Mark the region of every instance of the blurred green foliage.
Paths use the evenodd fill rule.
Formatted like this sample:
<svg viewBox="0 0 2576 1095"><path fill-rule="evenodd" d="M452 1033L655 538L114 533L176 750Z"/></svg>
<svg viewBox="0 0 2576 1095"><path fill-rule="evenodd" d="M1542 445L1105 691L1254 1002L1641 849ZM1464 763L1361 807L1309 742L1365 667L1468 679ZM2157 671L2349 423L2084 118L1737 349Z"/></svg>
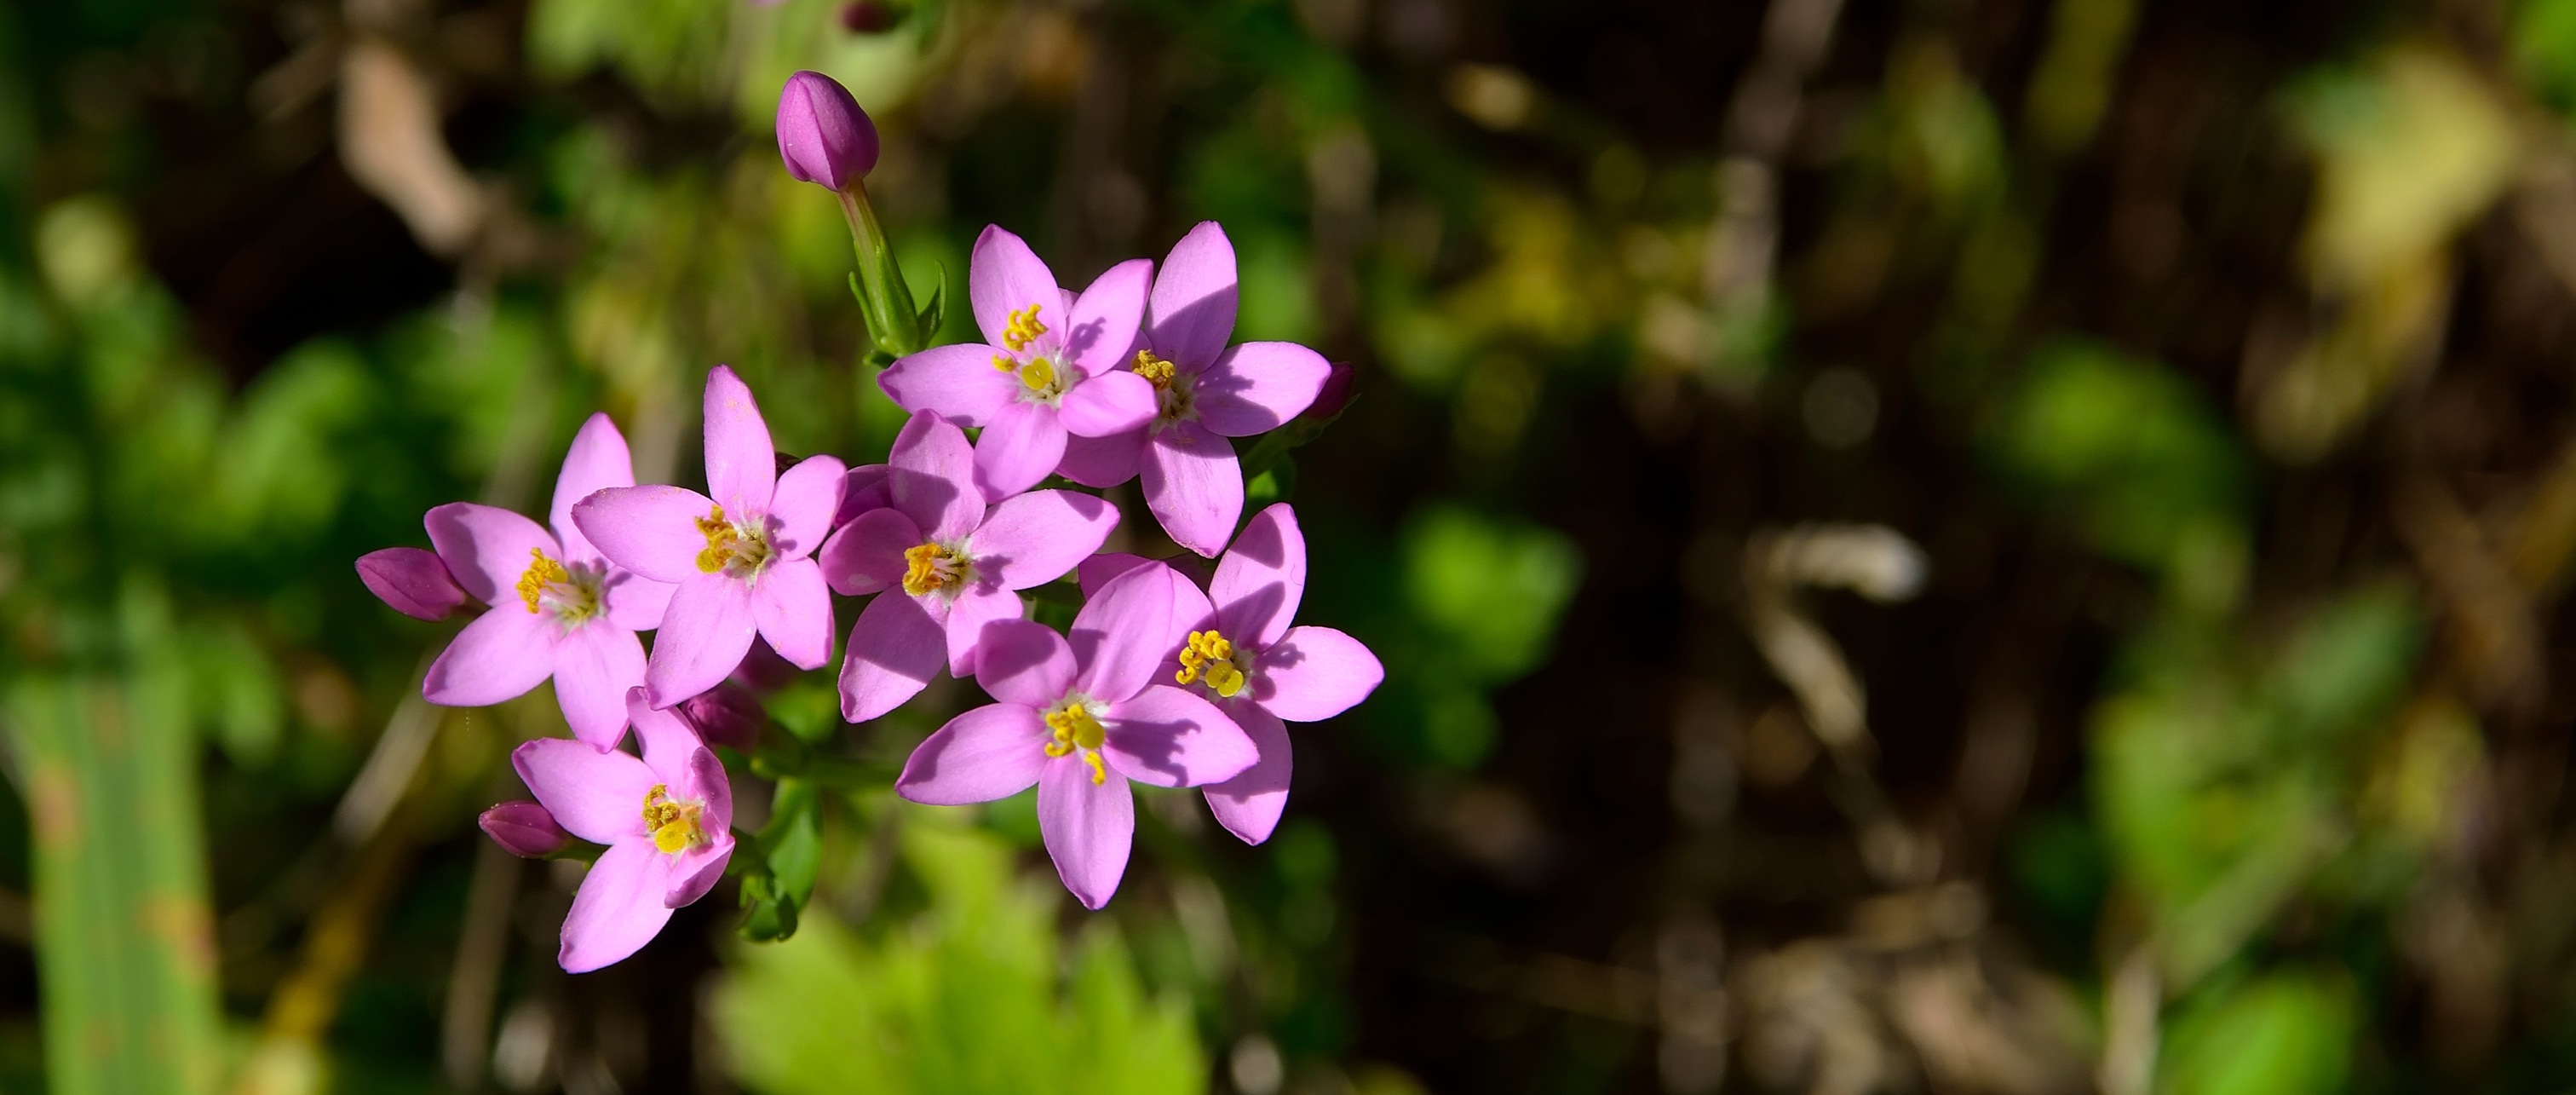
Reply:
<svg viewBox="0 0 2576 1095"><path fill-rule="evenodd" d="M1114 927L1097 921L1083 933L1069 962L1061 958L1054 920L1061 889L1048 877L1015 875L1010 846L976 830L940 826L929 813L904 830L903 860L928 891L929 909L864 936L826 920L811 920L787 943L742 949L735 970L716 992L715 1016L746 1082L781 1095L866 1091L901 1093L1178 1093L1200 1090L1205 1068L1184 998L1149 998Z"/></svg>

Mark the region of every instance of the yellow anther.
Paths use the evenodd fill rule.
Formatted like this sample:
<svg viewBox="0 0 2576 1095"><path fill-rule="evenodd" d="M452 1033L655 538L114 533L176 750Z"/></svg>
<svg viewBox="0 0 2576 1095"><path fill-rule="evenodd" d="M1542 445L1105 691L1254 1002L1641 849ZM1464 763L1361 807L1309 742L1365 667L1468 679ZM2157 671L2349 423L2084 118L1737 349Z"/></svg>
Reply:
<svg viewBox="0 0 2576 1095"><path fill-rule="evenodd" d="M706 540L706 546L699 554L696 560L697 568L703 573L715 573L724 569L733 552L733 548L739 537L732 524L725 519L721 505L714 506L709 517L695 519L696 526Z"/></svg>
<svg viewBox="0 0 2576 1095"><path fill-rule="evenodd" d="M1036 317L1042 306L1034 304L1023 310L1014 310L1009 315L1009 322L1003 337L1004 344L1014 352L1024 351L1037 337L1045 333L1049 328L1038 322Z"/></svg>
<svg viewBox="0 0 2576 1095"><path fill-rule="evenodd" d="M1176 366L1171 362L1159 358L1150 350L1138 350L1133 365L1133 371L1153 384L1158 391L1170 389L1176 375Z"/></svg>
<svg viewBox="0 0 2576 1095"><path fill-rule="evenodd" d="M695 519L696 526L706 540L706 546L696 558L696 566L703 573L715 573L732 569L739 576L746 576L760 569L770 557L770 545L765 534L757 531L746 532L741 526L726 519L721 504L713 507L708 517Z"/></svg>
<svg viewBox="0 0 2576 1095"><path fill-rule="evenodd" d="M938 544L926 543L905 550L907 572L902 582L905 592L918 597L963 581L966 559L949 549Z"/></svg>
<svg viewBox="0 0 2576 1095"><path fill-rule="evenodd" d="M1099 753L1105 741L1105 730L1085 705L1070 702L1045 714L1043 719L1050 728L1050 740L1043 748L1048 757L1063 757L1080 750L1084 762L1091 769L1093 782L1097 785L1105 783L1106 775Z"/></svg>
<svg viewBox="0 0 2576 1095"><path fill-rule="evenodd" d="M993 367L998 371L1009 372L1018 368L1017 364L1009 355L999 354L994 354L991 360Z"/></svg>
<svg viewBox="0 0 2576 1095"><path fill-rule="evenodd" d="M700 806L680 804L668 798L667 784L656 783L649 791L642 806L642 818L658 850L670 854L676 854L705 842L700 822Z"/></svg>
<svg viewBox="0 0 2576 1095"><path fill-rule="evenodd" d="M549 583L569 583L573 577L561 562L546 557L541 548L531 547L532 561L516 584L516 589L532 615L540 610L540 597Z"/></svg>
<svg viewBox="0 0 2576 1095"><path fill-rule="evenodd" d="M1176 676L1177 683L1188 684L1204 676L1207 686L1222 697L1230 698L1239 693L1245 682L1245 676L1232 661L1234 647L1216 629L1201 632L1195 631L1189 633L1185 647L1177 655L1182 667Z"/></svg>
<svg viewBox="0 0 2576 1095"><path fill-rule="evenodd" d="M1056 381L1056 375L1049 362L1044 358L1036 358L1020 370L1020 379L1024 386L1034 392L1044 392Z"/></svg>

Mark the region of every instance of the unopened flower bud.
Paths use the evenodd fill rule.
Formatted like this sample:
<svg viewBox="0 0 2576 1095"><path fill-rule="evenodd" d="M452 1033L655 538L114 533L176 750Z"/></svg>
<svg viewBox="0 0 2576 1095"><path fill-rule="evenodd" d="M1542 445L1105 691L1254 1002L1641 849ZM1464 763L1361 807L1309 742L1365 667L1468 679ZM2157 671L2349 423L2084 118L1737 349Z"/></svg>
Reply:
<svg viewBox="0 0 2576 1095"><path fill-rule="evenodd" d="M1315 398L1304 413L1307 418L1317 421L1329 420L1341 413L1348 405L1356 390L1357 370L1350 362L1336 362L1331 364L1329 371Z"/></svg>
<svg viewBox="0 0 2576 1095"><path fill-rule="evenodd" d="M742 685L727 681L680 704L682 714L698 731L707 746L725 746L748 753L756 743L760 731L766 724L768 716L756 696Z"/></svg>
<svg viewBox="0 0 2576 1095"><path fill-rule="evenodd" d="M393 609L415 618L434 621L446 618L467 602L467 595L435 553L420 548L398 547L374 551L357 559L356 568L365 586Z"/></svg>
<svg viewBox="0 0 2576 1095"><path fill-rule="evenodd" d="M796 180L816 183L836 191L844 190L866 175L877 163L880 139L872 121L843 86L829 77L812 71L798 71L789 78L782 92L776 120L776 133L782 158L789 173Z"/></svg>
<svg viewBox="0 0 2576 1095"><path fill-rule="evenodd" d="M777 653L764 638L755 637L750 648L726 679L758 695L776 692L804 671Z"/></svg>
<svg viewBox="0 0 2576 1095"><path fill-rule="evenodd" d="M853 34L878 34L892 29L902 22L906 11L881 0L850 0L839 9L839 21L844 28Z"/></svg>
<svg viewBox="0 0 2576 1095"><path fill-rule="evenodd" d="M543 805L528 800L499 803L483 813L479 820L480 827L503 849L523 858L543 858L561 851L571 843L571 838Z"/></svg>

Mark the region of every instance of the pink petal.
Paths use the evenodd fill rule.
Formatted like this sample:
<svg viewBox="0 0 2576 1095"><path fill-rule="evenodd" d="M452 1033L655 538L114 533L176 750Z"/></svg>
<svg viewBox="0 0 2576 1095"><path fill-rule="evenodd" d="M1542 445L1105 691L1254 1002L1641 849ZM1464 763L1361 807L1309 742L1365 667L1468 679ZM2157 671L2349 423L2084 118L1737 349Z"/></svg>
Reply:
<svg viewBox="0 0 2576 1095"><path fill-rule="evenodd" d="M727 365L717 365L709 374L703 401L705 463L710 496L724 508L728 518L737 521L769 513L777 475L776 456L769 431L749 389Z"/></svg>
<svg viewBox="0 0 2576 1095"><path fill-rule="evenodd" d="M1126 553L1099 553L1084 559L1077 568L1078 581L1083 597L1087 600L1097 597L1100 590L1109 581L1135 568L1156 561L1142 556Z"/></svg>
<svg viewBox="0 0 2576 1095"><path fill-rule="evenodd" d="M1071 308L1071 321L1063 332L1064 357L1095 379L1126 363L1140 325L1152 276L1153 263L1145 258L1123 261L1101 274L1077 299Z"/></svg>
<svg viewBox="0 0 2576 1095"><path fill-rule="evenodd" d="M833 515L832 524L836 527L846 525L863 513L893 505L888 478L891 468L885 464L871 464L849 468L842 490L840 505Z"/></svg>
<svg viewBox="0 0 2576 1095"><path fill-rule="evenodd" d="M569 973L589 972L628 958L652 940L672 915L662 899L669 887L673 857L660 853L648 838L636 837L610 846L583 878L562 929L558 963Z"/></svg>
<svg viewBox="0 0 2576 1095"><path fill-rule="evenodd" d="M1075 660L1071 649L1063 638L1044 625L1018 618L987 622L978 640L977 679L986 692L1001 702L1043 710L1065 696L1075 675Z"/></svg>
<svg viewBox="0 0 2576 1095"><path fill-rule="evenodd" d="M411 547L394 547L371 552L357 559L356 567L363 584L392 609L414 618L433 621L446 618L467 602L467 595L435 552Z"/></svg>
<svg viewBox="0 0 2576 1095"><path fill-rule="evenodd" d="M888 488L893 507L906 515L930 539L949 544L969 534L983 518L986 500L976 486L975 452L958 427L928 412L916 412L901 430L891 449Z"/></svg>
<svg viewBox="0 0 2576 1095"><path fill-rule="evenodd" d="M646 670L645 683L654 708L668 708L708 689L726 678L747 652L758 628L751 590L743 583L722 573L698 575L678 586L657 635Z"/></svg>
<svg viewBox="0 0 2576 1095"><path fill-rule="evenodd" d="M1091 768L1073 756L1045 764L1040 775L1037 808L1043 840L1066 888L1088 908L1098 910L1113 896L1129 858L1134 826L1132 794L1124 777L1111 770L1102 784L1093 784Z"/></svg>
<svg viewBox="0 0 2576 1095"><path fill-rule="evenodd" d="M978 575L989 575L1004 588L1019 590L1057 580L1098 549L1120 520L1117 509L1098 497L1061 490L1044 490L1013 496L990 508L983 524L971 537L970 549Z"/></svg>
<svg viewBox="0 0 2576 1095"><path fill-rule="evenodd" d="M487 611L462 629L433 663L424 679L423 697L440 706L471 707L492 705L526 693L553 673L553 650L559 635L558 626L545 614L528 612L516 601Z"/></svg>
<svg viewBox="0 0 2576 1095"><path fill-rule="evenodd" d="M799 462L778 477L768 511L776 547L788 559L802 559L816 551L831 527L832 517L839 508L847 473L840 459L827 455L816 455Z"/></svg>
<svg viewBox="0 0 2576 1095"><path fill-rule="evenodd" d="M1193 402L1202 423L1217 434L1240 437L1264 433L1292 419L1313 403L1331 367L1317 352L1300 345L1283 342L1251 342L1232 347L1198 377Z"/></svg>
<svg viewBox="0 0 2576 1095"><path fill-rule="evenodd" d="M1252 766L1259 757L1256 747L1236 723L1208 700L1178 687L1157 683L1123 702L1111 704L1102 723L1107 735L1103 753L1111 767L1130 778L1156 786L1192 786L1230 779Z"/></svg>
<svg viewBox="0 0 2576 1095"><path fill-rule="evenodd" d="M1167 566L1156 564L1138 567L1110 581L1077 614L1068 637L1080 669L1074 686L1095 700L1116 704L1133 696L1151 681L1156 670L1184 638L1173 626L1174 584L1187 582Z"/></svg>
<svg viewBox="0 0 2576 1095"><path fill-rule="evenodd" d="M630 631L650 631L659 627L676 585L652 580L622 568L612 568L604 579L603 595L610 623Z"/></svg>
<svg viewBox="0 0 2576 1095"><path fill-rule="evenodd" d="M1218 357L1232 333L1237 311L1237 264L1230 242L1216 221L1200 222L1172 248L1151 288L1143 330L1145 342L1158 356L1193 370L1203 368Z"/></svg>
<svg viewBox="0 0 2576 1095"><path fill-rule="evenodd" d="M683 716L679 708L655 709L650 704L648 695L641 687L629 691L620 699L627 718L634 727L644 762L654 773L656 782L668 785L674 797L685 798L697 795L699 788L683 785L693 773L688 764L692 755L704 748L703 737Z"/></svg>
<svg viewBox="0 0 2576 1095"><path fill-rule="evenodd" d="M1004 408L1017 400L1024 387L1016 371L1019 358L996 345L965 343L933 348L898 359L878 375L878 384L892 402L912 413L934 413L960 426L985 426ZM1012 360L1013 369L996 368L992 363L997 354Z"/></svg>
<svg viewBox="0 0 2576 1095"><path fill-rule="evenodd" d="M1244 488L1239 464L1229 442L1195 422L1183 420L1154 435L1144 454L1141 480L1148 507L1173 541L1206 558L1219 554L1240 515Z"/></svg>
<svg viewBox="0 0 2576 1095"><path fill-rule="evenodd" d="M628 753L599 748L568 738L539 738L521 744L512 754L512 765L528 789L568 832L594 843L607 844L646 834L640 809L652 786L662 781L643 761Z"/></svg>
<svg viewBox="0 0 2576 1095"><path fill-rule="evenodd" d="M1076 483L1096 488L1106 488L1124 483L1137 476L1146 434L1142 428L1104 437L1088 437L1069 433L1065 454L1056 471Z"/></svg>
<svg viewBox="0 0 2576 1095"><path fill-rule="evenodd" d="M878 718L916 696L937 673L945 658L944 621L933 617L917 600L897 592L880 593L862 610L849 637L839 680L844 721L856 724Z"/></svg>
<svg viewBox="0 0 2576 1095"><path fill-rule="evenodd" d="M539 551L562 562L562 548L546 530L530 519L511 511L474 503L453 503L433 508L424 517L424 526L439 556L457 583L476 599L493 606L525 605L514 587L532 563L531 551Z"/></svg>
<svg viewBox="0 0 2576 1095"><path fill-rule="evenodd" d="M614 748L623 737L628 724L627 693L644 682L646 654L635 633L603 620L591 620L570 630L555 644L552 667L557 701L576 739L601 748Z"/></svg>
<svg viewBox="0 0 2576 1095"><path fill-rule="evenodd" d="M1258 762L1233 778L1206 786L1204 794L1213 816L1224 828L1248 844L1261 844L1274 831L1290 792L1293 762L1291 741L1281 720L1253 704L1228 704L1225 710L1245 732L1260 754Z"/></svg>
<svg viewBox="0 0 2576 1095"><path fill-rule="evenodd" d="M961 678L976 675L978 667L978 647L985 625L991 622L1019 619L1022 614L1022 601L1016 594L987 583L980 583L955 599L945 625L946 645L950 675Z"/></svg>
<svg viewBox="0 0 2576 1095"><path fill-rule="evenodd" d="M823 574L834 590L848 596L859 596L897 587L909 568L903 552L927 542L922 532L901 510L889 508L868 511L830 536L817 556Z"/></svg>
<svg viewBox="0 0 2576 1095"><path fill-rule="evenodd" d="M577 432L560 471L550 509L550 523L567 556L566 561L588 561L601 557L571 520L572 506L597 490L635 486L628 445L612 421L604 412L593 414Z"/></svg>
<svg viewBox="0 0 2576 1095"><path fill-rule="evenodd" d="M648 485L628 488L612 488L592 494L573 506L572 520L600 553L617 565L654 581L676 584L699 576L697 559L708 543L695 522L710 517L717 505L705 495L676 486Z"/></svg>
<svg viewBox="0 0 2576 1095"><path fill-rule="evenodd" d="M1015 402L1003 411L985 429L975 446L975 482L986 500L1001 500L1025 491L1045 478L1063 458L1067 435L1055 409L1038 403Z"/></svg>
<svg viewBox="0 0 2576 1095"><path fill-rule="evenodd" d="M1307 572L1305 543L1292 506L1274 502L1249 522L1221 561L1208 589L1218 611L1218 627L1233 641L1257 650L1271 646L1287 631L1301 600Z"/></svg>
<svg viewBox="0 0 2576 1095"><path fill-rule="evenodd" d="M1036 346L1050 348L1058 345L1065 325L1064 296L1051 272L1020 237L996 226L988 226L978 238L970 257L969 286L971 304L978 326L990 344L1003 345L1011 312L1039 305L1038 321L1049 330Z"/></svg>
<svg viewBox="0 0 2576 1095"><path fill-rule="evenodd" d="M733 817L731 787L722 764L710 750L698 744L688 752L683 766L686 775L676 775L668 781L675 791L685 796L702 800L705 804L701 820L702 828L711 835L727 832Z"/></svg>
<svg viewBox="0 0 2576 1095"><path fill-rule="evenodd" d="M782 658L806 671L820 667L828 661L834 624L830 596L818 564L812 559L771 560L764 568L750 594L758 632Z"/></svg>
<svg viewBox="0 0 2576 1095"><path fill-rule="evenodd" d="M731 833L710 828L708 844L686 850L675 857L670 867L670 883L663 896L665 908L677 909L693 903L706 895L720 879L736 843Z"/></svg>
<svg viewBox="0 0 2576 1095"><path fill-rule="evenodd" d="M1050 734L1036 709L1013 703L996 703L972 709L949 721L912 752L895 786L899 795L912 802L933 805L961 805L991 801L1019 793L1036 783L1047 758L1043 750Z"/></svg>
<svg viewBox="0 0 2576 1095"><path fill-rule="evenodd" d="M1127 433L1145 426L1157 414L1158 398L1151 382L1130 371L1099 372L1067 390L1061 400L1060 420L1068 434L1087 437L1103 437Z"/></svg>
<svg viewBox="0 0 2576 1095"><path fill-rule="evenodd" d="M1334 717L1364 699L1384 680L1383 666L1368 648L1346 633L1327 627L1302 626L1289 629L1279 642L1262 651L1257 659L1251 698L1272 713L1287 721L1310 722Z"/></svg>

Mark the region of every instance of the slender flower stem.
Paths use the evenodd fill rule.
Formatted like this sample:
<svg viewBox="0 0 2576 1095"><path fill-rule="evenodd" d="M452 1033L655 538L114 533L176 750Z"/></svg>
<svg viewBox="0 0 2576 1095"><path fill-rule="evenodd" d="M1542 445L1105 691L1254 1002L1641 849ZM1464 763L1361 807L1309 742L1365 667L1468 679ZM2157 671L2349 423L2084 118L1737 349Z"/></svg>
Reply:
<svg viewBox="0 0 2576 1095"><path fill-rule="evenodd" d="M927 336L918 311L860 179L853 179L838 194L853 237L861 289L861 301L872 343L887 355L899 357L926 349Z"/></svg>

